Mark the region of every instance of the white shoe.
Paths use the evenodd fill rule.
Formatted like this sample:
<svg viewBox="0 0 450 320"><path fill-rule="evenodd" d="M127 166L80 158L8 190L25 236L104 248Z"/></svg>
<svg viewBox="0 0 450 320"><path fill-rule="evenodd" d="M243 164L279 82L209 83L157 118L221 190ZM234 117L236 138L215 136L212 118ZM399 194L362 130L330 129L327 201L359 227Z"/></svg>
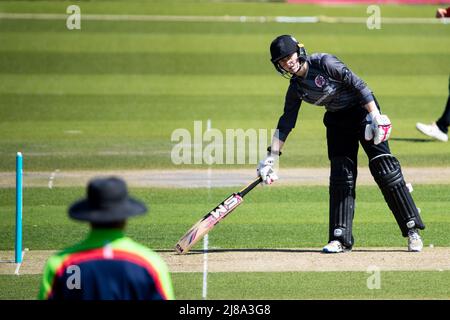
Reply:
<svg viewBox="0 0 450 320"><path fill-rule="evenodd" d="M411 229L408 233L408 251L413 252L421 252L423 248L423 243L421 238L417 230L415 229Z"/></svg>
<svg viewBox="0 0 450 320"><path fill-rule="evenodd" d="M323 247L322 252L325 253L339 253L349 251L351 251L351 248L348 248L343 245L342 244L340 241L336 240L331 240L327 245Z"/></svg>
<svg viewBox="0 0 450 320"><path fill-rule="evenodd" d="M416 127L418 130L424 134L440 141L447 142L448 140L448 135L440 130L436 123L433 123L430 125L425 124L421 123L416 123Z"/></svg>

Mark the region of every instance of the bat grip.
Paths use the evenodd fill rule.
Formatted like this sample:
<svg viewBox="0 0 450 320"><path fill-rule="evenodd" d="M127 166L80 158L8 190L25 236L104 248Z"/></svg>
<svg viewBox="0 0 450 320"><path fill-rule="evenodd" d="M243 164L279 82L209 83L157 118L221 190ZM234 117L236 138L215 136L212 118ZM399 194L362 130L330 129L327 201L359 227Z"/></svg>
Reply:
<svg viewBox="0 0 450 320"><path fill-rule="evenodd" d="M246 187L239 192L237 193L242 197L243 197L249 192L262 182L262 179L263 178L259 177L256 179Z"/></svg>

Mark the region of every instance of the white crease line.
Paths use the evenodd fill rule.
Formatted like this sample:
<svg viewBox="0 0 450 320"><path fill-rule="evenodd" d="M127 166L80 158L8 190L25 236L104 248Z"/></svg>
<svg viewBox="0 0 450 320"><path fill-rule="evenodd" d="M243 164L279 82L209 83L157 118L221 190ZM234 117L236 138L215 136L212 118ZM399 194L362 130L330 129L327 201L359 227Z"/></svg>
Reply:
<svg viewBox="0 0 450 320"><path fill-rule="evenodd" d="M203 246L204 253L203 254L203 279L202 296L203 300L206 300L207 298L207 288L208 280L207 282L208 274L208 235L207 233L204 237Z"/></svg>
<svg viewBox="0 0 450 320"><path fill-rule="evenodd" d="M17 275L19 275L19 271L24 259L25 253L25 252L29 250L30 249L26 248L24 249L26 250L22 251L22 262L17 264L14 274Z"/></svg>

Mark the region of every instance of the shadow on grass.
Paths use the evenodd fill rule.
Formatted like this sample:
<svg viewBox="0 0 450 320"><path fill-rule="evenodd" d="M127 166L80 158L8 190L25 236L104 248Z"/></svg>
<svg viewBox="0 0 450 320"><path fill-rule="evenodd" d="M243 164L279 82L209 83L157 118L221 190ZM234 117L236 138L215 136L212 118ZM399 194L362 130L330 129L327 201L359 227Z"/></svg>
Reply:
<svg viewBox="0 0 450 320"><path fill-rule="evenodd" d="M437 140L431 139L413 138L391 138L388 140L395 141L407 142L424 143L434 142Z"/></svg>
<svg viewBox="0 0 450 320"><path fill-rule="evenodd" d="M232 248L228 249L210 249L206 251L204 250L192 250L185 254L193 255L194 254L214 253L235 252L269 252L292 253L309 253L326 254L328 253L323 253L321 249L288 249L290 248L285 249L267 248L269 249L261 248ZM362 249L354 249L350 252L356 253L361 252L372 252L376 253L395 252L409 252L405 249L398 249L392 248L394 249L384 248L366 248ZM155 250L158 252L173 252L175 250L165 249L163 250Z"/></svg>

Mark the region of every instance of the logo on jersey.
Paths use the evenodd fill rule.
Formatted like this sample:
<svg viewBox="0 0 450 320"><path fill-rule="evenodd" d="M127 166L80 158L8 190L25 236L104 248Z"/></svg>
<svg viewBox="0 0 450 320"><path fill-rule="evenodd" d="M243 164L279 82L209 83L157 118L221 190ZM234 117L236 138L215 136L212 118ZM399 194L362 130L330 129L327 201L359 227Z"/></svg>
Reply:
<svg viewBox="0 0 450 320"><path fill-rule="evenodd" d="M315 79L315 83L317 87L322 88L326 83L326 79L321 75L317 75Z"/></svg>

